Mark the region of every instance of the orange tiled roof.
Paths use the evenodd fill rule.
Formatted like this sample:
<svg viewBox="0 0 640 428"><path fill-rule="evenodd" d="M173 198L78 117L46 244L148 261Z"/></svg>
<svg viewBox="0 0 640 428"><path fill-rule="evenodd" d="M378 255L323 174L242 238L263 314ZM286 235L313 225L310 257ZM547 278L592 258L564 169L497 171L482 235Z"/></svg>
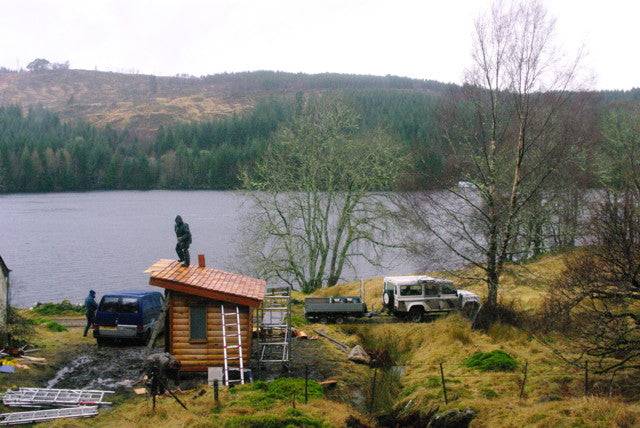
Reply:
<svg viewBox="0 0 640 428"><path fill-rule="evenodd" d="M148 268L144 273L149 273L151 277L149 283L153 285L162 286L167 281L182 287L181 291L188 293L192 290L196 295L205 292L218 293L254 300L259 302L264 299L266 283L264 280L207 267L202 268L195 265L183 268L177 260L161 259Z"/></svg>

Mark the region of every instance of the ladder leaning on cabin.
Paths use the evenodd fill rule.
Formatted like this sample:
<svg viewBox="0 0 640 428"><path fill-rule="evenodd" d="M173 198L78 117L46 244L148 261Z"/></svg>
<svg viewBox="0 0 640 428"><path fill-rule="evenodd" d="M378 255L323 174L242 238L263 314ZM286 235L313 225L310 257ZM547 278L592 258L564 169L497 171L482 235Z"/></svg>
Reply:
<svg viewBox="0 0 640 428"><path fill-rule="evenodd" d="M224 366L224 384L228 386L232 382L245 383L244 374L244 369L242 343L241 332L240 313L239 306L236 305L235 312L225 313L224 304L221 304L222 330ZM234 370L239 370L240 375L240 379L229 379L229 369ZM227 334L227 326L237 326L236 333L231 334ZM228 353L228 349L237 349L238 355L230 357ZM238 367L229 367L229 360L238 360ZM237 344L233 345L228 345L228 338L233 338L237 338ZM227 323L227 318L232 316L235 316L235 323Z"/></svg>

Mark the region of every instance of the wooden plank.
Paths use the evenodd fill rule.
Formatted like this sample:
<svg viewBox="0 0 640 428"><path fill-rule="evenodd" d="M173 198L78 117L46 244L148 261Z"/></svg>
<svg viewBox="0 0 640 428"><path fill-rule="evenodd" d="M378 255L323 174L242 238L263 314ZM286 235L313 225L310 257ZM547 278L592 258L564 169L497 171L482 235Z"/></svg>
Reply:
<svg viewBox="0 0 640 428"><path fill-rule="evenodd" d="M209 352L203 353L199 350L195 349L180 349L175 351L173 355L177 358L189 357L189 358L193 357L195 359L201 359L222 358L224 354L223 354L222 350L215 352ZM243 357L245 358L250 354L243 350ZM229 352L228 357L237 357L237 353L230 354Z"/></svg>
<svg viewBox="0 0 640 428"><path fill-rule="evenodd" d="M222 340L222 334L218 331L207 331L207 340L211 342L216 342ZM174 342L189 341L189 331L182 331L180 332L176 332L176 334L174 337ZM241 336L244 341L246 339L252 336L249 332L243 332Z"/></svg>
<svg viewBox="0 0 640 428"><path fill-rule="evenodd" d="M211 330L207 330L207 335L208 339L215 339L217 340L222 338L222 331L213 329ZM178 339L188 338L190 333L188 329L181 330L177 331L176 330L176 334L175 338ZM245 339L245 337L250 337L252 333L246 330L241 332L242 339Z"/></svg>
<svg viewBox="0 0 640 428"><path fill-rule="evenodd" d="M189 337L185 335L184 337L176 337L173 343L176 347L187 345L188 346L192 346L201 345L201 343L191 341L190 341ZM218 337L208 337L207 341L202 343L209 346L222 346L222 337L220 336ZM243 342L248 341L250 336L242 336Z"/></svg>
<svg viewBox="0 0 640 428"><path fill-rule="evenodd" d="M177 326L175 327L184 326L189 327L190 323L190 318L186 317L174 317L172 325ZM211 319L207 319L207 326L211 326L213 328L219 329L222 325L222 321L215 318ZM242 319L241 317L240 323L241 329L245 329L249 330L251 325L249 318ZM234 324L236 320L228 321L227 324L231 323ZM232 326L235 331L236 327Z"/></svg>
<svg viewBox="0 0 640 428"><path fill-rule="evenodd" d="M190 267L190 275L186 276L181 282L186 283L184 284L194 285L195 283L199 278L202 274L201 270L199 268L191 269Z"/></svg>
<svg viewBox="0 0 640 428"><path fill-rule="evenodd" d="M194 285L200 287L204 287L209 283L209 279L211 276L213 271L211 270L206 270L204 274L201 277Z"/></svg>
<svg viewBox="0 0 640 428"><path fill-rule="evenodd" d="M195 359L191 357L186 357L179 360L182 366L196 365L217 366L223 365L224 359L222 356L218 357L205 359Z"/></svg>
<svg viewBox="0 0 640 428"><path fill-rule="evenodd" d="M222 339L221 337L213 339L208 337L207 342L203 342L202 344L190 341L188 337L184 336L186 337L181 338L177 338L173 342L175 349L183 347L194 347L203 345L211 347L222 347ZM248 344L248 341L250 336L245 336L247 337L242 337L244 343L246 339Z"/></svg>
<svg viewBox="0 0 640 428"><path fill-rule="evenodd" d="M180 266L180 267L176 272L172 278L169 278L170 280L181 283L184 283L184 279L190 275L190 268L188 267L184 267Z"/></svg>
<svg viewBox="0 0 640 428"><path fill-rule="evenodd" d="M178 319L178 320L174 319L174 321L170 324L174 327L179 330L188 330L191 322L187 321ZM222 331L222 323L207 322L207 330ZM240 326L242 331L248 331L252 330L248 321L246 322L241 322ZM236 326L228 326L228 328L233 328L235 334Z"/></svg>
<svg viewBox="0 0 640 428"><path fill-rule="evenodd" d="M223 362L225 356L221 353L217 353L215 354L203 354L199 355L193 354L174 354L175 358L182 362L188 362L201 361L199 362L208 361L218 361ZM244 359L247 360L247 354L243 354ZM237 360L234 361L237 363Z"/></svg>
<svg viewBox="0 0 640 428"><path fill-rule="evenodd" d="M318 330L313 330L315 333L327 339L333 343L345 352L349 352L351 348L345 344L331 337L325 333Z"/></svg>
<svg viewBox="0 0 640 428"><path fill-rule="evenodd" d="M207 305L207 313L212 316L220 317L221 313L221 309L219 305L211 305ZM189 314L189 309L191 305L185 304L180 304L176 306L175 314ZM249 311L245 310L243 312L242 307L240 313L241 317L249 318L250 316ZM230 308L225 307L225 314L228 308L230 313L231 312L235 313L235 308Z"/></svg>
<svg viewBox="0 0 640 428"><path fill-rule="evenodd" d="M195 365L188 365L181 368L181 371L186 372L207 372L209 366L205 365L201 365L197 364ZM216 366L219 364L212 364L210 366Z"/></svg>
<svg viewBox="0 0 640 428"><path fill-rule="evenodd" d="M257 307L261 304L261 300L256 299L244 296L240 296L224 293L224 292L195 287L182 284L176 281L161 279L152 277L149 283L153 285L182 293L208 298L214 300L218 300L251 307Z"/></svg>
<svg viewBox="0 0 640 428"><path fill-rule="evenodd" d="M174 315L176 322L181 323L189 323L190 319L190 312L178 312L174 311ZM221 314L211 314L207 313L207 324L222 324L222 319ZM251 321L251 317L245 314L240 316L241 325L249 327ZM225 323L235 323L237 317L231 316L236 314L230 314L225 318Z"/></svg>
<svg viewBox="0 0 640 428"><path fill-rule="evenodd" d="M165 351L171 353L172 349L172 344L174 336L174 332L171 326L173 317L174 301L174 295L171 291L167 291L166 293L168 301L168 310L166 323L165 325L168 330L169 331L165 331L165 341L168 341L165 344Z"/></svg>
<svg viewBox="0 0 640 428"><path fill-rule="evenodd" d="M165 268L150 277L165 278L171 278L176 270L179 268L179 264L175 264L171 265L167 265Z"/></svg>

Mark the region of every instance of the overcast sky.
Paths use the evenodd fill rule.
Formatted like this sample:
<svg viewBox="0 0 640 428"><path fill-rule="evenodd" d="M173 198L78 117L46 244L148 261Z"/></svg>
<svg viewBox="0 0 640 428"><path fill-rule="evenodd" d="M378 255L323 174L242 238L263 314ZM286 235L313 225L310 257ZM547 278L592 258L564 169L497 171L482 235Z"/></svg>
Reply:
<svg viewBox="0 0 640 428"><path fill-rule="evenodd" d="M57 62L70 61L72 68L93 69L171 75L186 73L198 76L223 72L266 69L308 73L333 72L384 75L389 74L453 82L461 81L470 56L472 27L475 17L491 3L487 0L389 1L343 0L170 1L156 0L1 0L0 5L0 65L11 68L25 67L32 58L41 57ZM640 39L640 0L546 0L545 4L557 21L558 40L569 54L584 44L587 50L586 65L595 75L594 87L604 89L640 87L640 58L638 46Z"/></svg>

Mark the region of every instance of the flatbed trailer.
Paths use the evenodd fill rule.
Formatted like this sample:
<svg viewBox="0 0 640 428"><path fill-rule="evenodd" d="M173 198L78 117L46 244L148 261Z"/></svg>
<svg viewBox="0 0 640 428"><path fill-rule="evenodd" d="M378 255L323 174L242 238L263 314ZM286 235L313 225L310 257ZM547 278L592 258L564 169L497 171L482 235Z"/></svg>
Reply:
<svg viewBox="0 0 640 428"><path fill-rule="evenodd" d="M367 308L365 303L363 303L359 297L341 296L336 296L332 297L313 297L305 298L305 318L313 322L318 321L322 323L334 322L339 323L343 323L346 318L359 318L367 314Z"/></svg>

